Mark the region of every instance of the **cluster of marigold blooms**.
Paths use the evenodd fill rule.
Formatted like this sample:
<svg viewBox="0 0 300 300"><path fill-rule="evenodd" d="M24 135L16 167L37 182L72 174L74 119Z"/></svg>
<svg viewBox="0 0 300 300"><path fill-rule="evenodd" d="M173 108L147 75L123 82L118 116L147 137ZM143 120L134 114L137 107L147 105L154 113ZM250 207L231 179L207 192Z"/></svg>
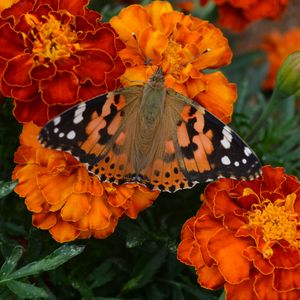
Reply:
<svg viewBox="0 0 300 300"><path fill-rule="evenodd" d="M2 11L0 18L0 86L2 94L13 99L15 118L24 125L20 138L20 145L15 154L16 165L12 178L19 180L15 192L25 199L25 205L32 214L32 225L44 230L48 230L56 241L65 242L81 238L104 238L113 233L121 216L136 218L139 212L151 205L159 193L137 184L114 185L100 182L98 178L87 171L86 167L68 153L44 148L36 141L39 130L48 120L72 105L119 87L145 81L153 74L154 66L161 66L166 76L166 85L196 101L226 123L230 122L237 95L236 86L228 81L221 71L205 72L206 69L215 69L229 64L232 56L227 40L219 29L210 23L174 10L167 1L155 1L146 6L132 5L125 8L108 23L99 22L100 15L86 7L87 1L20 0ZM227 299L299 299L300 247L300 185L298 179L284 173L284 169L264 166L260 178L250 181L239 181L231 179L221 179L207 186L201 198L203 204L196 215L183 224L177 259L196 268L199 283L210 290L225 287ZM145 58L152 63L145 65Z"/></svg>

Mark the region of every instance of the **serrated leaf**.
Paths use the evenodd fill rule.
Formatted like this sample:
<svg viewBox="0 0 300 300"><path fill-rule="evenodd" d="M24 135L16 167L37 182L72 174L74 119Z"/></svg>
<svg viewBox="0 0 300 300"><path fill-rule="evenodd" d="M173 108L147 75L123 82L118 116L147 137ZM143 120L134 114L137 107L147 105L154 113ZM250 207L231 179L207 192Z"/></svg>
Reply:
<svg viewBox="0 0 300 300"><path fill-rule="evenodd" d="M13 293L22 298L28 299L43 298L48 298L48 294L41 288L34 286L34 285L18 281L12 280L6 283L7 286Z"/></svg>
<svg viewBox="0 0 300 300"><path fill-rule="evenodd" d="M52 253L43 259L31 263L10 274L7 279L16 279L26 277L32 275L38 274L38 273L55 269L83 251L85 247L84 246L70 245L63 245Z"/></svg>
<svg viewBox="0 0 300 300"><path fill-rule="evenodd" d="M17 184L17 181L13 181L7 182L0 181L0 198L2 198L6 196L12 192Z"/></svg>
<svg viewBox="0 0 300 300"><path fill-rule="evenodd" d="M2 266L1 265L0 274L0 279L4 278L12 272L16 268L17 264L21 257L23 253L23 249L21 246L17 246L13 248L13 249L10 256L6 258L6 259Z"/></svg>

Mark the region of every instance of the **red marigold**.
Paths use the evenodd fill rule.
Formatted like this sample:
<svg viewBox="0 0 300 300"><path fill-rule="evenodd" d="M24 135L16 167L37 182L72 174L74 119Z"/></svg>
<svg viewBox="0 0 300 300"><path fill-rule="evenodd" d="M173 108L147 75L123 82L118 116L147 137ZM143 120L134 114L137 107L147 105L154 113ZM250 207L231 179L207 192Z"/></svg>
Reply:
<svg viewBox="0 0 300 300"><path fill-rule="evenodd" d="M80 100L85 100L105 92L116 88L118 84L118 78L124 71L124 66L117 52L125 47L109 24L99 22L100 16L99 14L86 8L88 0L71 1L67 0L56 1L48 0L22 0L1 12L0 19L0 86L2 93L6 96L14 98L14 116L21 122L27 122L32 121L41 126L48 120Z"/></svg>
<svg viewBox="0 0 300 300"><path fill-rule="evenodd" d="M101 183L96 176L90 174L84 165L67 153L44 148L38 143L37 138L40 128L32 123L28 123L23 126L23 131L20 137L20 146L15 154L15 161L16 165L12 178L18 180L18 184L15 189L16 193L25 198L27 209L32 212L32 224L41 229L48 230L56 241L65 242L80 238L87 238L91 236L98 238L105 238L114 231L120 217L125 214L131 218L136 218L139 212L152 204L160 192L152 192L142 186L135 184L127 184L116 186L109 183Z"/></svg>
<svg viewBox="0 0 300 300"><path fill-rule="evenodd" d="M230 179L221 179L207 186L203 195L204 203L198 213L184 224L181 236L182 240L178 249L178 259L187 264L195 267L197 271L199 284L210 289L218 289L224 285L228 299L256 300L260 299L271 300L276 299L280 300L287 299L296 300L300 299L300 283L299 278L300 268L300 182L293 176L285 174L283 168L274 168L266 165L262 170L262 176L256 180L248 181L238 181Z"/></svg>
<svg viewBox="0 0 300 300"><path fill-rule="evenodd" d="M204 72L208 69L215 69L230 63L232 56L227 40L219 29L208 22L191 16L186 16L182 13L173 10L169 2L165 1L155 1L144 7L140 5L132 5L125 8L116 16L109 21L126 44L126 48L119 52L126 66L126 72L121 78L123 85L131 85L146 82L156 69L153 65L160 66L164 72L167 86L195 100L226 123L230 122L233 109L233 104L237 97L235 84L230 84L222 72Z"/></svg>
<svg viewBox="0 0 300 300"><path fill-rule="evenodd" d="M281 33L277 31L272 32L265 37L262 44L262 48L266 51L269 64L269 69L267 77L263 84L264 89L273 89L275 84L277 73L280 67L283 62L287 57L287 56L295 51L300 50L300 28L293 28L285 33Z"/></svg>
<svg viewBox="0 0 300 300"><path fill-rule="evenodd" d="M227 28L236 32L239 32L243 30L250 24L254 21L266 18L269 19L278 19L283 13L285 9L288 4L289 0L266 0L262 1L258 0L214 0L214 1L218 7L219 18L218 19L219 24L226 28Z"/></svg>

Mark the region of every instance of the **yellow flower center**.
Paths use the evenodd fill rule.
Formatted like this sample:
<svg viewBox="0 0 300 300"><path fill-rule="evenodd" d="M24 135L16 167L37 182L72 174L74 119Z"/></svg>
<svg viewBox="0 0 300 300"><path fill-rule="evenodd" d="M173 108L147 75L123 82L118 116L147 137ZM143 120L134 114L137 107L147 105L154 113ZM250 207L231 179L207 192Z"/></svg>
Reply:
<svg viewBox="0 0 300 300"><path fill-rule="evenodd" d="M27 22L32 28L31 33L34 38L33 45L32 53L36 55L36 63L46 65L48 61L53 62L62 58L67 58L74 52L81 47L77 42L78 39L77 34L71 27L69 24L63 24L52 15L50 14L48 17L44 16L43 17L47 22L42 22L38 20L35 16L31 14L27 14L25 17Z"/></svg>
<svg viewBox="0 0 300 300"><path fill-rule="evenodd" d="M252 210L248 214L249 226L252 227L261 229L263 234L263 238L266 243L266 246L263 253L264 257L269 258L273 253L272 246L276 241L285 240L293 247L300 248L300 240L299 235L297 232L297 228L300 224L300 217L294 210L294 204L297 196L294 192L286 197L286 199L279 199L272 203L269 199L265 199L259 204L252 205ZM252 193L247 190L245 194Z"/></svg>

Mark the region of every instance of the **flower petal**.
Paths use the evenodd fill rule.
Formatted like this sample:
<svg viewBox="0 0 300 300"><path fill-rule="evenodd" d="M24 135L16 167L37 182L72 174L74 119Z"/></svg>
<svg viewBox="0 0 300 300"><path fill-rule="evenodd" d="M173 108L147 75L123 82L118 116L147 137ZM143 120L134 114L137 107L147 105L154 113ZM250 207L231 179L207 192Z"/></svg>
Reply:
<svg viewBox="0 0 300 300"><path fill-rule="evenodd" d="M76 239L79 236L80 232L80 231L70 224L70 223L62 221L58 221L53 227L49 229L49 231L54 239L58 242L62 243L72 241Z"/></svg>

